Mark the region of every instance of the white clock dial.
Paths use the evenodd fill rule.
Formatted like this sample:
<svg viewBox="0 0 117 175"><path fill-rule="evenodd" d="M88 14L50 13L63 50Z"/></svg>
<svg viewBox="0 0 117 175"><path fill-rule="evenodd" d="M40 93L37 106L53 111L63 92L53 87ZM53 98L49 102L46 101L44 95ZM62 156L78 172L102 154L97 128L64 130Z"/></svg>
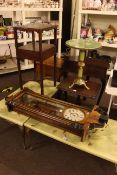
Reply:
<svg viewBox="0 0 117 175"><path fill-rule="evenodd" d="M81 110L72 108L69 108L65 110L64 113L64 118L68 119L69 120L79 122L77 121L82 121L84 119L85 115Z"/></svg>

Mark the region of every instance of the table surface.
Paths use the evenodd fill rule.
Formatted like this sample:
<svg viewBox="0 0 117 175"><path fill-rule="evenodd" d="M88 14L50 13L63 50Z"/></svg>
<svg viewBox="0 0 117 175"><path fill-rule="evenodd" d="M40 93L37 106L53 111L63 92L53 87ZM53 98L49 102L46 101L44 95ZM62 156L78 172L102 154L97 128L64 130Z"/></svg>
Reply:
<svg viewBox="0 0 117 175"><path fill-rule="evenodd" d="M63 143L71 146L75 148L86 152L101 158L117 164L117 133L116 135L117 127L117 121L116 121L109 119L109 121L107 125L103 128L93 129L95 130L90 131L89 135L91 135L83 142L81 142L81 137L78 136L69 132L63 130L47 124L30 118L27 122L23 125L39 133L43 134L47 136Z"/></svg>
<svg viewBox="0 0 117 175"><path fill-rule="evenodd" d="M101 44L100 43L95 41L96 40L88 39L73 39L66 41L66 45L71 48L85 50L92 50L101 48Z"/></svg>
<svg viewBox="0 0 117 175"><path fill-rule="evenodd" d="M31 31L35 31L39 32L41 29L41 31L46 30L50 30L58 27L56 26L58 25L54 25L46 23L34 23L32 24L28 24L20 26L16 26L13 28L18 30L22 30L26 31L24 30Z"/></svg>

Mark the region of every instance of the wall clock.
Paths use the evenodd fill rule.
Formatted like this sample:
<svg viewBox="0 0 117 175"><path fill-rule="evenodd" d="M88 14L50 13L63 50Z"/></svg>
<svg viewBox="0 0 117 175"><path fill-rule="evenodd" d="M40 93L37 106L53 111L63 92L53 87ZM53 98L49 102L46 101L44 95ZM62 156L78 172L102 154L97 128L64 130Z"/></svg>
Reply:
<svg viewBox="0 0 117 175"><path fill-rule="evenodd" d="M69 120L78 122L83 120L85 116L84 112L79 109L69 108L65 110L63 114L64 118Z"/></svg>

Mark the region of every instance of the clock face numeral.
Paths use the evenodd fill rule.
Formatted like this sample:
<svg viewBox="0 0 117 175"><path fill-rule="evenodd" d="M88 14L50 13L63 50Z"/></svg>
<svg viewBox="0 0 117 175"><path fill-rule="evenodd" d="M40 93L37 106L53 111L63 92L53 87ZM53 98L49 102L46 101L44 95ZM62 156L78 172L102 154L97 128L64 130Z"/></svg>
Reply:
<svg viewBox="0 0 117 175"><path fill-rule="evenodd" d="M65 110L64 113L64 118L65 118L72 121L76 121L76 122L80 121L84 119L85 115L81 110L72 108L69 108Z"/></svg>

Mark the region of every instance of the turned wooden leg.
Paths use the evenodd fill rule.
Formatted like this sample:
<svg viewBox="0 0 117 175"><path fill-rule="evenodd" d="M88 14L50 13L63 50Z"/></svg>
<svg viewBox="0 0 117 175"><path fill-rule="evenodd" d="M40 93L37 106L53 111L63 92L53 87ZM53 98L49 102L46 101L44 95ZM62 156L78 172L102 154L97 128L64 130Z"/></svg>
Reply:
<svg viewBox="0 0 117 175"><path fill-rule="evenodd" d="M22 81L21 70L20 60L21 59L17 58L17 64L19 76L19 83L21 90L23 89L23 85Z"/></svg>
<svg viewBox="0 0 117 175"><path fill-rule="evenodd" d="M88 134L90 124L89 123L85 123L87 124L84 124L82 137L81 138L82 143L83 142Z"/></svg>

